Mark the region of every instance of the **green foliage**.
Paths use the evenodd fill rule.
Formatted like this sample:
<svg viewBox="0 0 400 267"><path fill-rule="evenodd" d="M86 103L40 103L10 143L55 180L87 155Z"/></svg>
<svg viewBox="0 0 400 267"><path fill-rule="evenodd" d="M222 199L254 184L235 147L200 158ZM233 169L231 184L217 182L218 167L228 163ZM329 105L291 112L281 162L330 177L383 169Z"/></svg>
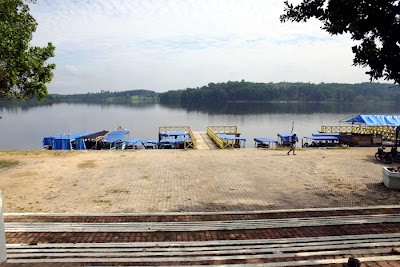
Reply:
<svg viewBox="0 0 400 267"><path fill-rule="evenodd" d="M154 103L158 101L158 93L149 90L137 89L139 90L134 90L118 92L103 91L103 90L99 93L73 94L75 95L49 95L46 99L50 96L53 100L65 102L72 102L95 103L122 103L126 104L147 103Z"/></svg>
<svg viewBox="0 0 400 267"><path fill-rule="evenodd" d="M230 81L226 83L210 83L206 86L199 88L188 88L184 90L170 91L160 94L160 103L165 104L178 104L186 106L208 104L212 105L215 104L249 102L276 102L285 101L308 102L330 102L381 101L399 101L400 88L391 85L375 83L345 84L323 83L319 84L303 83L268 83L232 82Z"/></svg>
<svg viewBox="0 0 400 267"><path fill-rule="evenodd" d="M399 85L400 81L400 5L398 0L305 0L295 7L286 0L284 14L280 16L281 22L291 21L294 22L304 22L311 18L315 18L319 20L323 23L322 29L333 35L347 33L351 33L351 38L361 44L353 46L352 50L355 55L353 61L354 65L365 67L369 66L371 71L365 72L370 75L371 81L383 77L387 80L392 80Z"/></svg>
<svg viewBox="0 0 400 267"><path fill-rule="evenodd" d="M45 84L50 82L53 76L52 70L55 69L55 64L45 64L46 60L54 56L55 47L50 43L44 48L29 45L32 38L32 34L36 31L37 24L35 20L29 13L29 6L21 0L0 0L0 99L23 99L36 97L42 101L47 94L47 88Z"/></svg>

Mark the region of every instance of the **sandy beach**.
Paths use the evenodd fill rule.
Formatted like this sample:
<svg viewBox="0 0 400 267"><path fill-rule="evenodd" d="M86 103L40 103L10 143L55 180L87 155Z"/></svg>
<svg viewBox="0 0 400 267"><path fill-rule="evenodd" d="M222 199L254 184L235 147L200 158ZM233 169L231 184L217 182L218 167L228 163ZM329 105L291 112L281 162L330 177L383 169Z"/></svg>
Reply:
<svg viewBox="0 0 400 267"><path fill-rule="evenodd" d="M11 166L0 169L0 187L2 191L4 212L138 212L255 210L324 207L387 205L400 203L400 191L386 189L382 184L382 164L373 159L377 148L350 148L346 149L299 149L296 156L287 156L284 150L245 149L231 150L187 150L87 151L0 151L0 161L11 162Z"/></svg>

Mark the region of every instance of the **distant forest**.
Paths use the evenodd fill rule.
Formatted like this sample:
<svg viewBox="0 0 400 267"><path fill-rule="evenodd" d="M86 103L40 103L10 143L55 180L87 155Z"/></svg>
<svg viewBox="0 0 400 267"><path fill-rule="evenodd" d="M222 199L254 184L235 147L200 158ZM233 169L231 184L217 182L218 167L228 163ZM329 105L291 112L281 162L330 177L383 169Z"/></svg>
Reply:
<svg viewBox="0 0 400 267"><path fill-rule="evenodd" d="M199 88L189 88L182 90L168 91L159 95L160 103L188 106L221 104L230 103L250 103L273 102L291 101L302 102L358 102L373 101L400 102L400 87L390 84L371 83L349 84L327 83L316 84L308 83L290 83L286 82L276 83L257 83L241 81L242 82L229 82L223 83L210 83L206 86Z"/></svg>
<svg viewBox="0 0 400 267"><path fill-rule="evenodd" d="M154 103L158 102L158 96L159 94L153 91L138 89L139 90L134 90L118 92L102 91L99 93L91 93L81 94L65 95L53 94L46 97L46 101L47 100L54 102L72 102L95 103L130 103L134 104L139 103Z"/></svg>

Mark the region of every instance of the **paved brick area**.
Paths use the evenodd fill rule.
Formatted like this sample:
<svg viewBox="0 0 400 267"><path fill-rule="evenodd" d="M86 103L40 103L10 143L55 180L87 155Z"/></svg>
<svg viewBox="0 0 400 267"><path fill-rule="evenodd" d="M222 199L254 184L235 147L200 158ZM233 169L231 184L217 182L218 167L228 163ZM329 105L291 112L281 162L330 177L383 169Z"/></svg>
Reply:
<svg viewBox="0 0 400 267"><path fill-rule="evenodd" d="M205 211L258 210L318 207L363 206L396 204L400 203L400 191L386 189L382 184L382 165L373 159L376 148L352 148L331 150L311 149L298 151L297 156L287 156L285 151L248 149L234 150L219 150L173 151L169 150L126 152L110 151L69 153L45 157L40 153L14 156L22 163L17 167L2 170L0 174L0 185L3 195L4 212L120 212Z"/></svg>

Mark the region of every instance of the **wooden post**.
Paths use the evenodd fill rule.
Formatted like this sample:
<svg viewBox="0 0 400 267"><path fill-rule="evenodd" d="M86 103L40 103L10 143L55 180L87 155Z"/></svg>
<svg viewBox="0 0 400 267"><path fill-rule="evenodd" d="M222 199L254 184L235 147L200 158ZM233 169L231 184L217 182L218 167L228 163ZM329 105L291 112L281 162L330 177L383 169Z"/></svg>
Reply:
<svg viewBox="0 0 400 267"><path fill-rule="evenodd" d="M7 258L6 251L6 246L5 233L4 222L2 204L2 199L1 190L0 192L0 263L1 263L5 262Z"/></svg>

